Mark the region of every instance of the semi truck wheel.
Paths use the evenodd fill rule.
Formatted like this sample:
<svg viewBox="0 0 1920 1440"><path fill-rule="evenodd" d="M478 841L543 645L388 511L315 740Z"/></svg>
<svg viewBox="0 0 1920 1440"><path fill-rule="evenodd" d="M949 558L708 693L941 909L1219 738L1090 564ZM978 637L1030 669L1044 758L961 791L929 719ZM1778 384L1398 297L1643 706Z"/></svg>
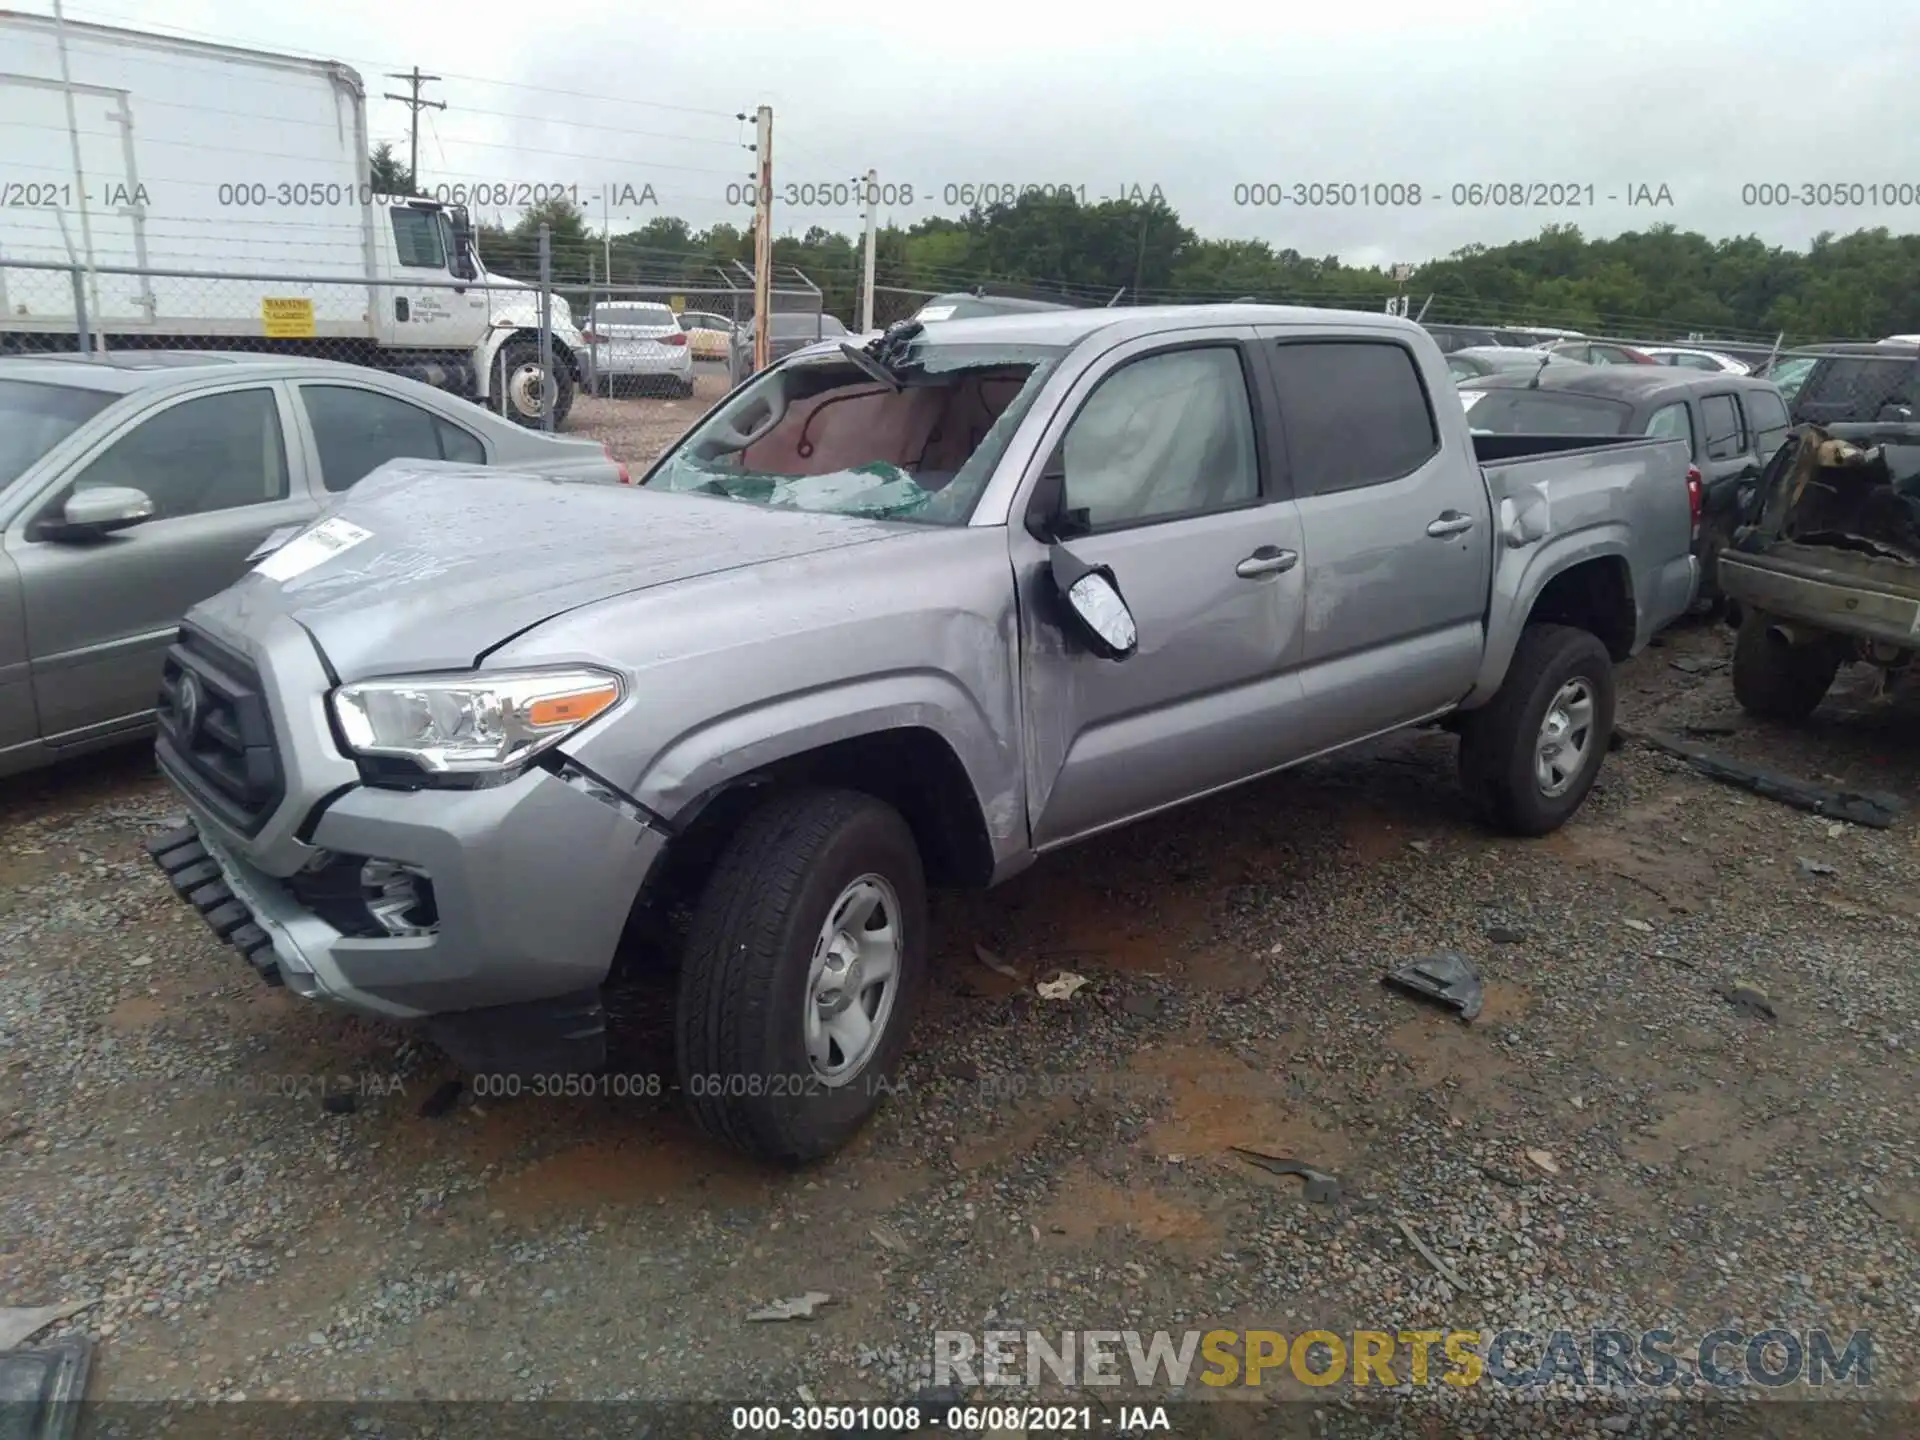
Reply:
<svg viewBox="0 0 1920 1440"><path fill-rule="evenodd" d="M1605 645L1589 631L1557 624L1530 624L1523 630L1501 688L1487 705L1462 716L1459 761L1463 787L1491 822L1514 835L1539 836L1560 828L1579 808L1592 787L1611 741L1615 706L1613 666Z"/></svg>
<svg viewBox="0 0 1920 1440"><path fill-rule="evenodd" d="M927 914L923 868L911 831L895 809L862 793L840 790L803 790L776 797L748 816L726 845L706 882L690 926L679 983L676 1030L679 1079L696 1119L707 1132L761 1159L794 1165L822 1158L844 1146L887 1095L919 1002L926 970Z"/></svg>
<svg viewBox="0 0 1920 1440"><path fill-rule="evenodd" d="M494 362L494 379L498 388L496 405L502 415L518 424L536 429L541 427L542 374L540 348L537 341L520 339L507 342ZM557 429L571 408L573 387L568 365L556 354L554 366L554 422Z"/></svg>
<svg viewBox="0 0 1920 1440"><path fill-rule="evenodd" d="M1805 720L1815 710L1831 686L1842 660L1839 646L1823 641L1795 646L1772 632L1773 619L1760 611L1743 610L1736 638L1731 677L1736 700L1744 710L1760 718L1793 722Z"/></svg>

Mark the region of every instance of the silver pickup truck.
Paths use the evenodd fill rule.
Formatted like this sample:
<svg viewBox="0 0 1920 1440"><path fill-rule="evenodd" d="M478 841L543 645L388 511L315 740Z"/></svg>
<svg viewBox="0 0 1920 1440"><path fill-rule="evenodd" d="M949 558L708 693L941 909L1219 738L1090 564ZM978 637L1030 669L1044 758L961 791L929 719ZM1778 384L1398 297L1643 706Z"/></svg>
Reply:
<svg viewBox="0 0 1920 1440"><path fill-rule="evenodd" d="M164 676L157 759L191 813L149 847L176 889L272 982L373 1015L418 1020L467 1069L570 1074L605 1064L602 988L617 964L668 935L678 949L678 1084L709 1130L762 1157L798 1162L838 1148L876 1107L902 1054L928 965L928 885L991 886L1072 842L1400 727L1438 721L1458 730L1464 788L1494 824L1526 836L1552 831L1580 806L1607 752L1615 702L1610 669L1689 605L1697 585L1686 455L1676 441L1471 435L1440 352L1417 325L1384 316L1236 305L1059 312L906 325L794 355L730 394L631 488L582 487L453 466L396 467L363 481L329 516L188 617Z"/></svg>

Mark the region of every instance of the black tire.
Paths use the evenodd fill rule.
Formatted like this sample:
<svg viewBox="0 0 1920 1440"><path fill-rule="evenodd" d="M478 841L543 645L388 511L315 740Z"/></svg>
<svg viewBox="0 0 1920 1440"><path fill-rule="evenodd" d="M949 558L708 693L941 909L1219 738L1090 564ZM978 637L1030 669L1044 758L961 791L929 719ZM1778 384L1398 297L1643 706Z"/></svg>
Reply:
<svg viewBox="0 0 1920 1440"><path fill-rule="evenodd" d="M1515 835L1540 836L1558 829L1577 811L1592 787L1611 742L1615 709L1613 663L1604 644L1588 631L1558 624L1533 624L1523 630L1500 689L1486 706L1463 715L1458 763L1464 788L1489 822ZM1543 725L1561 688L1577 680L1586 682L1593 710L1582 761L1564 790L1549 796L1536 779L1536 757Z"/></svg>
<svg viewBox="0 0 1920 1440"><path fill-rule="evenodd" d="M542 424L537 395L530 397L531 405L516 402L514 376L526 366L537 370L540 364L540 347L537 340L515 339L504 345L493 363L496 387L495 408L505 418L530 429L541 429ZM554 401L554 422L557 429L571 409L574 387L570 368L564 358L555 353L553 367Z"/></svg>
<svg viewBox="0 0 1920 1440"><path fill-rule="evenodd" d="M1834 681L1842 659L1838 645L1823 641L1795 647L1770 633L1772 618L1759 611L1747 610L1742 615L1735 643L1731 678L1736 700L1745 711L1759 718L1792 722L1804 721L1817 708Z"/></svg>
<svg viewBox="0 0 1920 1440"><path fill-rule="evenodd" d="M695 1119L708 1133L762 1160L798 1165L830 1155L852 1138L883 1100L904 1050L926 978L927 916L924 871L911 831L896 810L862 793L840 790L804 790L773 798L746 818L720 853L693 914L680 975L676 1029L678 1070ZM804 1046L803 1019L815 945L831 907L851 883L869 874L882 876L897 896L902 940L892 1010L865 1066L846 1083L832 1088L818 1081Z"/></svg>

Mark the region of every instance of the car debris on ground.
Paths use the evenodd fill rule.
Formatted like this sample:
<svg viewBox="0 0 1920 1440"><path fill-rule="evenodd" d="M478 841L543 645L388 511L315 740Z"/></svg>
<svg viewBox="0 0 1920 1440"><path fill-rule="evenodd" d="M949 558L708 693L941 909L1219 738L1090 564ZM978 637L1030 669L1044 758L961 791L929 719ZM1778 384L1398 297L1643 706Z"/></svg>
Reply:
<svg viewBox="0 0 1920 1440"><path fill-rule="evenodd" d="M1482 1012L1483 992L1479 974L1460 953L1448 951L1421 958L1391 970L1380 978L1384 985L1453 1008L1467 1023L1472 1021Z"/></svg>

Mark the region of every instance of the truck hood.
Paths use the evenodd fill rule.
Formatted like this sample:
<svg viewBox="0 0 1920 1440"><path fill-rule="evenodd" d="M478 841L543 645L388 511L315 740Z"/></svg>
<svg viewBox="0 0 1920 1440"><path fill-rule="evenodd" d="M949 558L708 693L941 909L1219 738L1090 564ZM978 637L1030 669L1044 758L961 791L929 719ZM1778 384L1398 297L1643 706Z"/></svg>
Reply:
<svg viewBox="0 0 1920 1440"><path fill-rule="evenodd" d="M307 530L231 587L194 608L188 618L244 649L279 616L291 617L311 634L341 681L424 670L470 668L489 650L551 617L616 596L732 569L896 537L901 527L855 517L815 514L636 488L591 485L492 469L392 462L362 480L318 525L348 538L340 550L288 575L305 557L326 556Z"/></svg>

